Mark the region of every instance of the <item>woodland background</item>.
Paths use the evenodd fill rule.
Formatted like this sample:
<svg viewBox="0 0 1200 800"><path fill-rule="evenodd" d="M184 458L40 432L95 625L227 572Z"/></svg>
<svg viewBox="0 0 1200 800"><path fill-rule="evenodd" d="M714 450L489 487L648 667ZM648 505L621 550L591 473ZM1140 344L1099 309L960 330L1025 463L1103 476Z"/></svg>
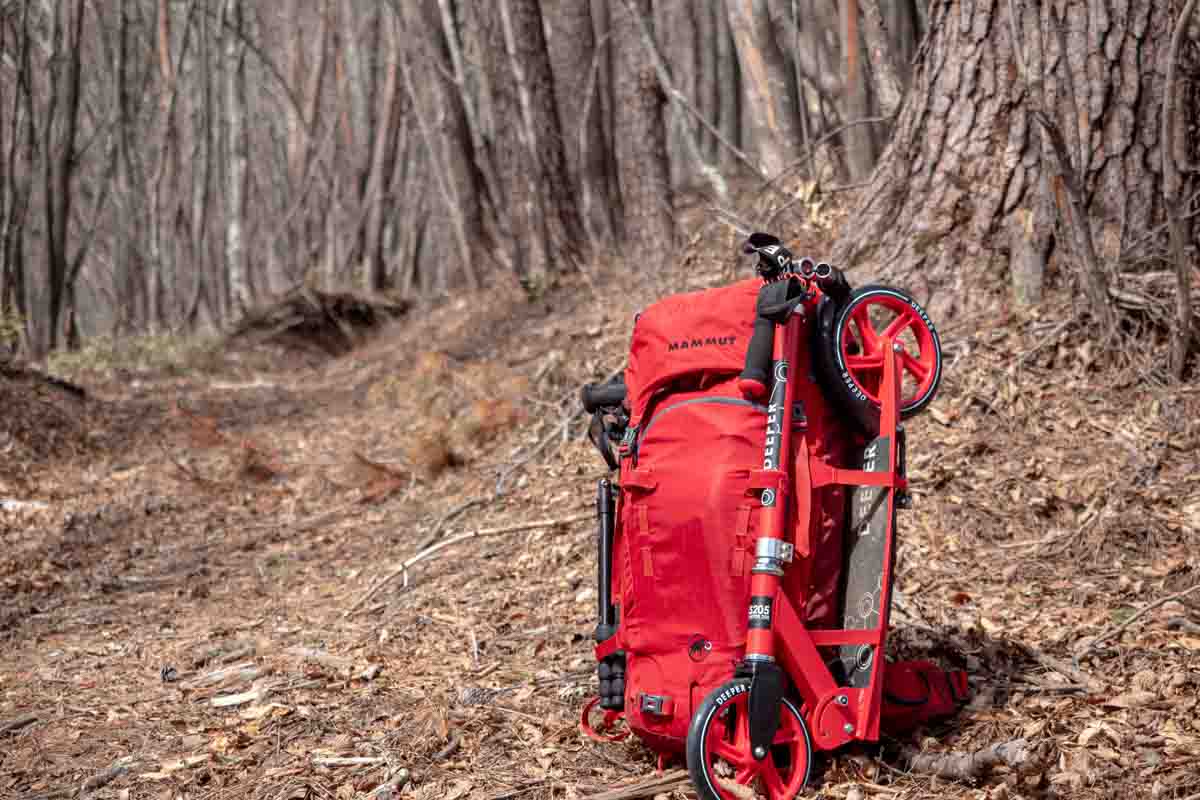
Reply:
<svg viewBox="0 0 1200 800"><path fill-rule="evenodd" d="M631 269L653 269L686 235L679 214L693 207L743 233L805 218L838 193L855 190L854 224L842 230L832 255L861 274L902 276L944 315L980 305L978 296L1007 290L1017 304L1037 303L1047 282L1074 288L1104 340L1116 329L1175 331L1174 371L1181 375L1190 341L1194 191L1197 28L1191 3L1138 0L979 0L964 3L860 0L496 0L285 0L6 0L0 11L0 336L34 356L95 337L223 329L252 308L303 284L431 297L513 278L535 296L562 275L622 255ZM788 199L772 216L754 215L754 197Z"/></svg>

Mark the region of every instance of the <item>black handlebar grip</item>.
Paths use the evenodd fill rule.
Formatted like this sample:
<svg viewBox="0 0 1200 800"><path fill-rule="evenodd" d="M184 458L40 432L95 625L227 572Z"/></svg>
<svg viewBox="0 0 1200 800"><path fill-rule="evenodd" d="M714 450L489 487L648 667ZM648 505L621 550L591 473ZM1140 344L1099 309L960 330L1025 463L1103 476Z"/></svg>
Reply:
<svg viewBox="0 0 1200 800"><path fill-rule="evenodd" d="M760 399L766 396L769 381L776 325L770 320L763 317L756 317L752 336L746 354L745 366L738 380L738 386L744 397L751 399Z"/></svg>
<svg viewBox="0 0 1200 800"><path fill-rule="evenodd" d="M581 402L584 409L589 413L593 413L601 408L621 406L626 396L626 387L624 383L613 382L600 384L585 384L581 390Z"/></svg>

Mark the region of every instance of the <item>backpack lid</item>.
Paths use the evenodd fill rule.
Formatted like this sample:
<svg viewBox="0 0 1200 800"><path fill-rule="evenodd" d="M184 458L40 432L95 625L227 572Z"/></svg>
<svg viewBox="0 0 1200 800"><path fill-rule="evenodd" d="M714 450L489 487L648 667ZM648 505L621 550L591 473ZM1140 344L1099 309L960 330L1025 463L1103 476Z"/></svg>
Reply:
<svg viewBox="0 0 1200 800"><path fill-rule="evenodd" d="M627 399L631 415L631 425L638 425L653 395L663 387L684 376L697 373L713 375L740 373L744 367L745 355L753 331L758 293L763 283L760 279L752 278L727 286L670 296L647 307L635 321L626 373Z"/></svg>

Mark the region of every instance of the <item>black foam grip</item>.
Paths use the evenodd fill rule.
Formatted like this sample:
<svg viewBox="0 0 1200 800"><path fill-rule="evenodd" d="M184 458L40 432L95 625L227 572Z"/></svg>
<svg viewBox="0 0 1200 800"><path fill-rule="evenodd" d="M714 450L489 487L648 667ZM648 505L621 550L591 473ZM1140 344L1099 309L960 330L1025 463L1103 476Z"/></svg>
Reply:
<svg viewBox="0 0 1200 800"><path fill-rule="evenodd" d="M626 386L622 383L587 384L582 387L581 394L581 401L584 408L587 412L592 413L603 407L614 407L619 406L623 403L626 393Z"/></svg>
<svg viewBox="0 0 1200 800"><path fill-rule="evenodd" d="M776 325L771 320L761 317L756 317L752 336L746 354L745 366L739 378L739 386L745 394L761 395L766 391L769 381Z"/></svg>

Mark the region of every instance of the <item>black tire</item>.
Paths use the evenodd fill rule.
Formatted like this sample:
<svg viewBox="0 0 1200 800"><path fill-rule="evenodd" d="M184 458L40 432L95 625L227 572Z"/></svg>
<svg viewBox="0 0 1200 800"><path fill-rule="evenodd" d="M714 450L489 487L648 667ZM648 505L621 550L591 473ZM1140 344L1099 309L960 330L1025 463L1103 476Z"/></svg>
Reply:
<svg viewBox="0 0 1200 800"><path fill-rule="evenodd" d="M694 715L689 726L686 751L686 758L690 777L700 800L724 800L713 783L707 759L706 742L711 726L717 723L726 707L737 701L741 697L748 697L750 679L739 678L727 682L710 693ZM804 761L803 776L794 793L785 798L773 797L769 800L788 800L799 795L808 782L812 770L813 754L809 730L799 710L790 700L784 698L780 714L788 714L793 718L801 733L802 753ZM773 753L770 757L779 765L778 756Z"/></svg>
<svg viewBox="0 0 1200 800"><path fill-rule="evenodd" d="M896 288L878 285L868 285L853 292L844 303L836 305L831 301L822 304L818 311L813 345L817 376L827 395L848 412L865 434L870 437L878 435L880 405L868 395L845 364L843 344L847 336L854 337L849 324L859 307L873 303L882 303L891 306L903 304L914 318L914 324L924 329L920 338L930 350L929 358L932 375L928 381L922 381L915 396L906 400L900 408L900 418L907 419L925 409L936 396L942 375L942 354L939 334L925 310L908 293Z"/></svg>

